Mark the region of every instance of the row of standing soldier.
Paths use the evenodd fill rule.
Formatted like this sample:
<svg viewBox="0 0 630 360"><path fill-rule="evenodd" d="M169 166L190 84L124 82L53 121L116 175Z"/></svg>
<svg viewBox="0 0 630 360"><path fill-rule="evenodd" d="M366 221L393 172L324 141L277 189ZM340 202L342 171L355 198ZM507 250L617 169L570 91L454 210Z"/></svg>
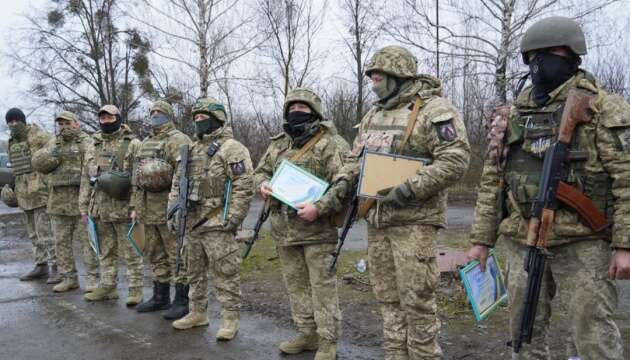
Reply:
<svg viewBox="0 0 630 360"><path fill-rule="evenodd" d="M171 105L160 100L152 105L150 116L153 133L141 143L123 123L117 108L107 104L98 113L101 132L90 137L80 132L76 115L63 111L55 119L59 134L53 140L34 125L26 125L24 115L17 108L9 111L6 118L12 133L9 150L16 178L14 193L5 186L1 199L18 204L25 212L36 256L36 268L22 279L27 280L47 276L46 262L55 263L50 230L45 229L49 213L55 238L58 277L54 291L67 291L79 287L71 244L73 238L81 240L87 275L86 301L116 299L117 254L123 254L127 263L129 290L127 302L141 312L169 309L165 315L178 330L207 325L208 272L212 273L223 320L216 339L231 340L238 331L240 307L240 256L234 234L245 217L255 190L264 198L298 335L278 345L286 355L316 350L316 360L335 359L341 321L335 273L326 270L337 239L337 219L344 210L359 173L359 156L365 149L427 159L428 165L399 186L383 190L378 202L361 202L356 215L367 218L370 276L383 318L383 347L386 360L435 359L443 357L438 341L440 328L435 293L440 280L436 256L436 234L446 223L446 188L462 178L469 164L470 151L465 128L457 109L443 96L439 79L417 73L417 59L403 47L389 46L376 52L365 69L378 100L362 120L352 148L339 136L331 122L325 120L320 98L311 89L299 88L288 92L283 109L283 132L275 137L254 171L248 150L234 139L223 106L213 98L202 98L193 107L195 142L174 128ZM558 205L548 244L554 255L543 269L543 286L531 344L520 352L521 359L549 359L546 336L555 292L572 320L566 354L587 359L623 359L621 337L611 315L616 305L616 289L612 279L630 276L628 179L630 175L630 107L622 98L603 92L592 75L578 67L587 50L582 30L573 20L553 16L535 23L526 33L520 46L524 62L529 66L533 85L524 90L511 108L503 108L490 130L490 145L477 202L469 256L484 263L489 249L501 238L509 239L507 262L511 312L511 338L517 340L527 275L524 266L529 205L536 200L545 151L554 143L568 92L577 89L594 95L588 122L579 125L569 148L576 156L561 160L568 170L562 180L577 188L607 215L610 226L596 232L586 227L572 209ZM289 160L331 184L323 198L294 210L271 198L270 180L281 161ZM143 303L142 262L125 239L131 218L145 225L147 242L146 257L152 267L153 295ZM185 177L187 222L166 221L167 208L175 208ZM94 218L101 245L100 260L88 248L82 224ZM173 229L185 226L186 240L183 267L176 270L177 249ZM175 299L170 300L170 286L175 285ZM186 166L179 166L183 153L188 160Z"/></svg>

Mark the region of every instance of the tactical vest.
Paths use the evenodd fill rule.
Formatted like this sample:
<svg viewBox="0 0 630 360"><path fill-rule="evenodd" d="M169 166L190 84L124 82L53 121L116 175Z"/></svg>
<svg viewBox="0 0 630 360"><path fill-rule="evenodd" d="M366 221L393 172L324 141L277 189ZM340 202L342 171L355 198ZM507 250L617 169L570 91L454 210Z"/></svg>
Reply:
<svg viewBox="0 0 630 360"><path fill-rule="evenodd" d="M532 204L537 195L539 182L542 175L543 164L545 152L555 140L559 127L564 106L564 102L551 104L539 109L522 108L518 109L518 116L513 117L509 127L507 143L510 147L505 168L505 179L506 189L514 201L502 204L510 211L515 211L514 206L518 206L520 212L525 218L529 218ZM588 158L586 148L579 138L579 125L569 146L569 158L564 170L564 181L581 191L593 201L598 208L611 218L612 214L612 192L611 188L612 180L607 173L593 173L585 170L585 163Z"/></svg>
<svg viewBox="0 0 630 360"><path fill-rule="evenodd" d="M172 135L178 131L175 129L170 129L167 133L156 136L152 136L143 142L137 156L140 159L147 159L151 158L160 159L164 159L165 157L164 149L166 144L166 140Z"/></svg>
<svg viewBox="0 0 630 360"><path fill-rule="evenodd" d="M189 201L194 202L199 202L210 199L221 199L224 193L225 185L227 178L227 174L221 162L218 158L217 152L218 152L223 140L215 140L207 145L199 143L195 145L190 157L188 167L190 183L189 196Z"/></svg>
<svg viewBox="0 0 630 360"><path fill-rule="evenodd" d="M49 184L54 187L57 186L79 186L81 182L81 174L84 155L83 137L78 137L72 141L64 143L61 139L56 139L56 146L60 162L60 164L49 176Z"/></svg>
<svg viewBox="0 0 630 360"><path fill-rule="evenodd" d="M96 164L98 167L99 172L116 170L119 171L124 171L124 158L130 143L133 138L129 135L123 135L121 139L117 139L118 144L117 148L103 149L103 140L98 140L94 142L94 144L96 155Z"/></svg>
<svg viewBox="0 0 630 360"><path fill-rule="evenodd" d="M11 141L9 149L9 155L11 163L11 167L15 176L31 173L33 170L31 164L31 153L29 145L27 140L19 142L15 142Z"/></svg>

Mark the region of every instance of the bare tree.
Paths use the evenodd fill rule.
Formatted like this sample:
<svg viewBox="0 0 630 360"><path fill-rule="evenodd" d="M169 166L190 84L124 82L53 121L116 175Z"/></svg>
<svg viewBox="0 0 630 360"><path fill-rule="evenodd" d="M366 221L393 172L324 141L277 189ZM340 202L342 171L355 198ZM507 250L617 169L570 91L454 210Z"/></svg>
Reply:
<svg viewBox="0 0 630 360"><path fill-rule="evenodd" d="M135 29L125 27L115 22L121 16L115 0L69 0L56 2L52 10L25 16L29 26L21 30L21 35L18 40L20 45L13 47L18 50L9 56L17 67L34 78L34 85L30 92L31 96L35 96L41 103L74 111L79 114L82 122L92 129L97 127L94 115L103 104L116 104L125 119L138 106L141 98L146 93L153 90L149 75L149 63L147 55L150 48L150 42Z"/></svg>
<svg viewBox="0 0 630 360"><path fill-rule="evenodd" d="M326 3L325 1L320 9L313 5L318 2L311 0L258 0L258 6L260 15L259 28L268 40L262 47L262 55L271 60L271 66L280 76L280 84L272 80L278 77L274 74L267 75L275 89L279 90L283 98L290 88L303 86L307 84L312 71L314 62L319 58L315 46L315 38L322 26L323 13Z"/></svg>
<svg viewBox="0 0 630 360"><path fill-rule="evenodd" d="M364 113L366 108L365 103L367 97L365 91L366 79L364 74L365 70L365 66L375 43L378 37L378 18L372 13L377 10L377 2L374 0L343 0L341 4L343 15L343 21L348 30L347 35L343 37L344 44L351 54L353 62L353 72L356 83L356 101L355 116L353 120L355 124L360 122Z"/></svg>
<svg viewBox="0 0 630 360"><path fill-rule="evenodd" d="M128 11L132 18L155 32L160 41L156 41L153 52L161 58L183 65L187 69L193 71L198 80L198 94L204 97L208 95L208 90L211 82L221 70L257 47L261 43L261 38L255 31L248 31L253 17L245 13L245 8L240 5L240 0L144 0L144 5L154 17L149 16L144 12L140 12L142 16L132 15L137 12Z"/></svg>

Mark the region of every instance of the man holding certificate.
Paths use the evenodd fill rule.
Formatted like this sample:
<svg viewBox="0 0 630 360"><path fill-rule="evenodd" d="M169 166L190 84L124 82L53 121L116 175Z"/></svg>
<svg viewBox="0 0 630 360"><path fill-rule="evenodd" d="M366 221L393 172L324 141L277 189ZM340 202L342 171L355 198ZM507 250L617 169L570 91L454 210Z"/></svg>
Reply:
<svg viewBox="0 0 630 360"><path fill-rule="evenodd" d="M464 125L455 107L442 95L440 81L434 77L416 74L418 60L407 50L398 46L388 46L376 52L367 66L366 74L371 80L378 100L361 121L353 147L353 156L357 157L365 151L374 152L424 160L425 165L397 185L386 187L370 198L364 200L358 211L359 216L368 216L368 253L371 280L376 298L380 303L383 320L383 341L385 360L436 359L443 355L438 342L439 323L435 294L439 281L439 272L436 256L436 232L446 224L447 187L462 177L468 167L470 150ZM384 178L395 174L381 169ZM351 173L359 170L357 165L351 166Z"/></svg>
<svg viewBox="0 0 630 360"><path fill-rule="evenodd" d="M281 343L279 347L284 354L292 354L317 350L315 360L334 360L336 356L336 345L340 332L341 315L338 302L336 275L326 270L330 255L335 249L337 231L332 221L332 215L341 210L350 187L348 179L338 174L343 165L344 153L349 147L340 140L332 123L323 119L321 98L308 88L297 88L288 92L284 105L284 132L272 138L272 142L260 162L255 172L255 179L262 197L271 203L270 217L272 235L278 244L278 252L282 267L283 277L289 296L293 318L298 330L298 335L292 339ZM304 191L299 195L300 183ZM322 183L325 192L321 195ZM298 203L298 199L307 199Z"/></svg>

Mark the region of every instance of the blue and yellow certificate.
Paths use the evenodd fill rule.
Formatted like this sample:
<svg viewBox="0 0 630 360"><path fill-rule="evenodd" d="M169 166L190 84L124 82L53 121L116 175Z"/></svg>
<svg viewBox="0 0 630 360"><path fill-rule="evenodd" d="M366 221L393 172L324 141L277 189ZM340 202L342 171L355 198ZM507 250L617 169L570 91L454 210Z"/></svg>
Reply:
<svg viewBox="0 0 630 360"><path fill-rule="evenodd" d="M291 207L295 209L300 203L313 203L320 199L329 187L328 183L287 160L283 160L278 168L275 172L270 184L272 189L272 196Z"/></svg>

